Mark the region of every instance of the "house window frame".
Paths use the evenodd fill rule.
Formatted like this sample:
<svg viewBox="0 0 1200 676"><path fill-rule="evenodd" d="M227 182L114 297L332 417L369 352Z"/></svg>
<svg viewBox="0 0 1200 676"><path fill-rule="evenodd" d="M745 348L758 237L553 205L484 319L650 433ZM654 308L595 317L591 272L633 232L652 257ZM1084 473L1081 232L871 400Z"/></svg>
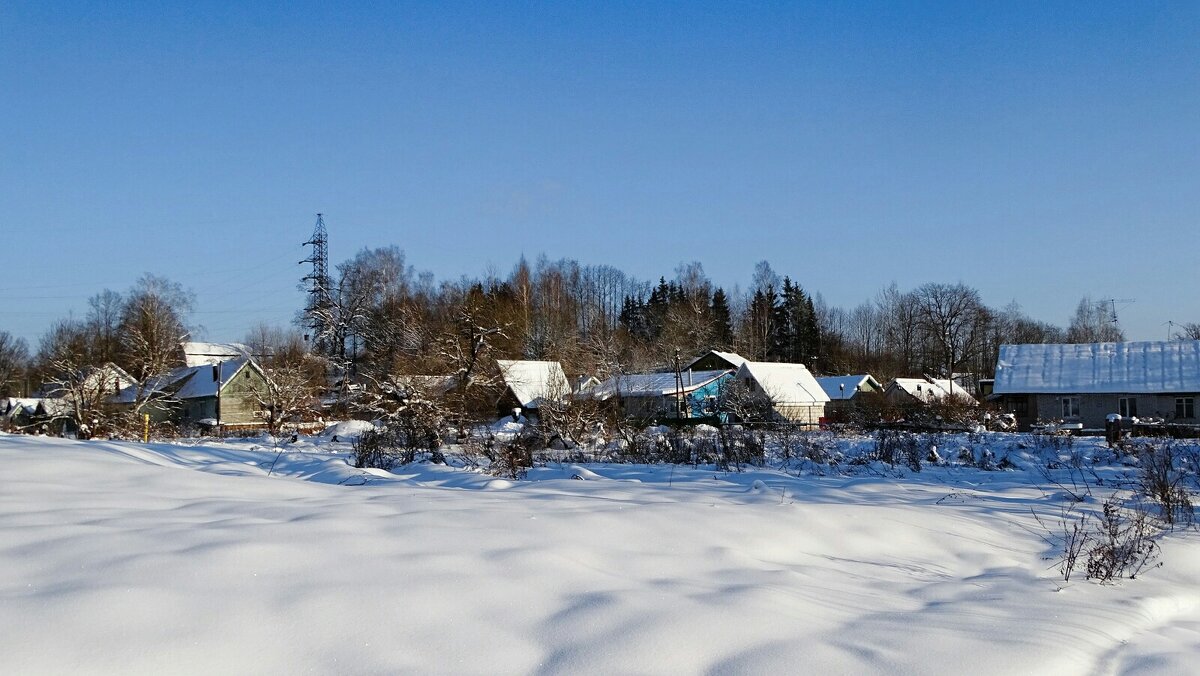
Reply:
<svg viewBox="0 0 1200 676"><path fill-rule="evenodd" d="M1079 418L1081 412L1080 401L1080 397L1076 395L1060 397L1060 411L1062 419Z"/></svg>
<svg viewBox="0 0 1200 676"><path fill-rule="evenodd" d="M1175 397L1175 417L1178 419L1195 419L1195 397Z"/></svg>
<svg viewBox="0 0 1200 676"><path fill-rule="evenodd" d="M1137 408L1137 398L1133 396L1126 397L1120 397L1118 401L1118 413L1123 417L1135 417L1138 415Z"/></svg>

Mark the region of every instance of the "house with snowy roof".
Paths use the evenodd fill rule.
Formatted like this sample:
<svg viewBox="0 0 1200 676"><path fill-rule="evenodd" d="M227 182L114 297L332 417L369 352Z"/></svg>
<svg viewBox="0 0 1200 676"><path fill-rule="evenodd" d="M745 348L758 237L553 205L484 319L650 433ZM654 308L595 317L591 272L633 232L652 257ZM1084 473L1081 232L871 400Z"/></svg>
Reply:
<svg viewBox="0 0 1200 676"><path fill-rule="evenodd" d="M751 396L759 398L770 407L774 420L815 426L825 419L830 398L804 364L745 361L735 373L735 379L746 387Z"/></svg>
<svg viewBox="0 0 1200 676"><path fill-rule="evenodd" d="M556 401L563 401L570 397L572 389L560 362L554 361L520 360L497 360L504 386L504 390L497 401L496 407L499 416L512 415L514 409L521 409L524 416L535 417L543 404Z"/></svg>
<svg viewBox="0 0 1200 676"><path fill-rule="evenodd" d="M613 376L589 390L590 396L600 401L611 402L622 416L649 419L659 417L682 418L707 418L719 415L718 404L721 385L732 379L734 371L730 369L700 371L684 370L677 375L674 371L637 374L622 374Z"/></svg>
<svg viewBox="0 0 1200 676"><path fill-rule="evenodd" d="M817 381L830 400L827 409L827 413L851 410L871 402L881 402L884 388L874 377L869 374L822 377L816 377Z"/></svg>
<svg viewBox="0 0 1200 676"><path fill-rule="evenodd" d="M265 424L261 401L269 394L270 382L256 362L247 355L214 363L180 367L144 385L139 392L137 385L125 388L112 400L116 405L132 406L140 398L154 400L143 409L156 422L170 422L183 425L198 425L206 427L258 427Z"/></svg>
<svg viewBox="0 0 1200 676"><path fill-rule="evenodd" d="M884 398L890 405L902 407L923 406L950 403L977 407L978 402L965 387L954 381L947 379L939 379L926 376L922 378L893 378L884 389Z"/></svg>
<svg viewBox="0 0 1200 676"><path fill-rule="evenodd" d="M1078 344L1029 344L1001 346L992 395L1005 410L1015 415L1020 429L1028 429L1037 421L1060 421L1079 424L1086 428L1102 428L1109 413L1132 418L1160 418L1167 422L1191 425L1200 424L1196 414L1196 402L1200 395L1200 341L1181 340Z"/></svg>
<svg viewBox="0 0 1200 676"><path fill-rule="evenodd" d="M5 398L0 401L0 429L7 431L22 431L36 424L36 412L41 400L40 398Z"/></svg>
<svg viewBox="0 0 1200 676"><path fill-rule="evenodd" d="M255 355L249 346L239 343L214 343L194 341L185 341L180 344L180 351L182 352L183 362L186 366L193 367L213 364L245 357L252 357L260 360L265 355Z"/></svg>

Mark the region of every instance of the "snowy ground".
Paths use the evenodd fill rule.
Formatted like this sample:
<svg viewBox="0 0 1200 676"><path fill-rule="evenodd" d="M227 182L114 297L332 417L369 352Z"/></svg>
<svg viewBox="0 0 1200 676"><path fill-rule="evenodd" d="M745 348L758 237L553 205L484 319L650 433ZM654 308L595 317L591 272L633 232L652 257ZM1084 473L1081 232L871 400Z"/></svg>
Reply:
<svg viewBox="0 0 1200 676"><path fill-rule="evenodd" d="M1200 653L1200 538L1192 532L1165 536L1161 567L1112 587L1074 579L1064 586L1030 511L1058 515L1061 495L1032 472L937 468L906 476L794 476L766 469L728 475L704 469L615 465L553 466L532 471L527 481L509 482L466 470L426 465L391 473L354 470L331 444L283 454L251 442L199 445L80 442L0 434L0 659L5 673L784 673L991 674L1194 673Z"/></svg>

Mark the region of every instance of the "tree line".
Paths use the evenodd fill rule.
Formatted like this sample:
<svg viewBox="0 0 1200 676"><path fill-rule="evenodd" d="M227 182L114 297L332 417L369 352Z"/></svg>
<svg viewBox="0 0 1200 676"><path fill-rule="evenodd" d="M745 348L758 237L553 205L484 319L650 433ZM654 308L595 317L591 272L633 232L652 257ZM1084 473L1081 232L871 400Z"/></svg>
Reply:
<svg viewBox="0 0 1200 676"><path fill-rule="evenodd" d="M497 382L495 359L536 359L560 361L569 374L598 376L671 369L678 354L687 359L711 349L733 351L753 360L801 362L820 374L871 373L877 377L961 373L992 377L1000 344L1119 341L1125 337L1101 304L1085 296L1064 327L1032 319L1014 302L1002 308L987 307L977 290L963 283L931 282L906 290L893 283L853 308L834 307L789 275L779 275L766 260L756 264L748 288L724 288L713 283L699 262L684 263L654 283L638 279L611 265L585 265L571 259L521 258L506 275L491 269L480 276L438 281L431 272L416 270L396 245L363 250L334 267L324 298L298 311L295 327L256 326L242 341L294 368L307 356L315 380L322 370L343 388L357 380L380 383L396 376L438 375L455 377L464 392ZM146 274L124 294L106 289L89 299L85 317L56 321L31 351L24 341L0 330L0 397L23 394L74 369L113 362L141 382L177 365L177 344L191 335L187 319L194 303L193 294L168 279ZM1200 339L1200 324L1186 324L1178 336Z"/></svg>

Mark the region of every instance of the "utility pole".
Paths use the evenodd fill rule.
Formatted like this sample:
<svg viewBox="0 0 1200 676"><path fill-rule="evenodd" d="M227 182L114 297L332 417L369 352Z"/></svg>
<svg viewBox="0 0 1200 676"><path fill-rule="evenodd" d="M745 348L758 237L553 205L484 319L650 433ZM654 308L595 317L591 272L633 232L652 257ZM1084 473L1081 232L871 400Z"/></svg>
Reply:
<svg viewBox="0 0 1200 676"><path fill-rule="evenodd" d="M676 348L673 359L676 385L676 398L675 413L677 418L682 418L684 409L684 388L681 367L680 354L680 350Z"/></svg>

